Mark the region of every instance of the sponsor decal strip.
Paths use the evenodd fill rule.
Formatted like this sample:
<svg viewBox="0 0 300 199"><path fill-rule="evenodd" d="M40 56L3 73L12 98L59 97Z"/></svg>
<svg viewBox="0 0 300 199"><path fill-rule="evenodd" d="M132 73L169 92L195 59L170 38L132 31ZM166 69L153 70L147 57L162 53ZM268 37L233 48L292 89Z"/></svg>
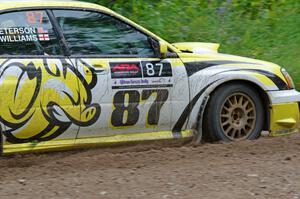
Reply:
<svg viewBox="0 0 300 199"><path fill-rule="evenodd" d="M136 85L120 86L114 86L111 88L116 89L131 89L136 88L134 89L145 88L162 88L169 87L173 87L173 84L163 84L159 85Z"/></svg>

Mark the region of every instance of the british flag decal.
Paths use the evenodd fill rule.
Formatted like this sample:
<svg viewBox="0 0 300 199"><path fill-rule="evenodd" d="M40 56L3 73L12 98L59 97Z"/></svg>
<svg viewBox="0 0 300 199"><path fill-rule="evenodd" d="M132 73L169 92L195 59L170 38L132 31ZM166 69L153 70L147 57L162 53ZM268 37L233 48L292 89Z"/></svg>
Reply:
<svg viewBox="0 0 300 199"><path fill-rule="evenodd" d="M40 27L42 28L38 28L38 36L40 41L49 41L50 40L48 30L44 30L44 28Z"/></svg>

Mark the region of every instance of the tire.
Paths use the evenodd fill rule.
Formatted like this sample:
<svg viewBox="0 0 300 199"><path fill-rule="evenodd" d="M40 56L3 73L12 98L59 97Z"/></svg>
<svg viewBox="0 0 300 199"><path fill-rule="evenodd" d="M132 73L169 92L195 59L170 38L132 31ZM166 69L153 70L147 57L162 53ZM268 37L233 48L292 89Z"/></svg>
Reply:
<svg viewBox="0 0 300 199"><path fill-rule="evenodd" d="M264 109L263 104L259 95L254 89L247 85L243 84L232 83L220 87L215 90L211 96L206 109L203 120L203 130L204 134L203 137L205 141L224 141L229 142L249 139L250 140L257 139L260 135L263 129L264 121Z"/></svg>

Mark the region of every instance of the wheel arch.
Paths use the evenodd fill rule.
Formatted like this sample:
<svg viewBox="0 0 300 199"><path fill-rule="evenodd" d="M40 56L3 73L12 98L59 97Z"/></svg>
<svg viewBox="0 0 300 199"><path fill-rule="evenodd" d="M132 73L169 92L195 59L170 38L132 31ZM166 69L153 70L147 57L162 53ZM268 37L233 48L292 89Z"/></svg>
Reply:
<svg viewBox="0 0 300 199"><path fill-rule="evenodd" d="M214 86L214 88L210 91L212 92L207 93L207 96L211 96L218 88L228 85L233 84L242 84L252 87L250 88L254 88L254 91L258 94L260 99L263 104L264 110L264 117L266 121L264 124L263 129L265 131L269 131L270 127L270 99L268 95L264 89L261 86L254 82L247 80L239 79L235 79L237 80L232 80L224 81ZM209 103L206 103L204 109L203 108L203 113L199 113L199 116L205 114L206 114L207 108L207 104ZM202 132L203 126L198 126L197 125L197 129L199 132L199 127L201 128L201 132ZM203 123L201 120L200 123L202 125ZM209 102L210 99L209 98L207 102ZM204 117L200 118L203 119L203 118Z"/></svg>

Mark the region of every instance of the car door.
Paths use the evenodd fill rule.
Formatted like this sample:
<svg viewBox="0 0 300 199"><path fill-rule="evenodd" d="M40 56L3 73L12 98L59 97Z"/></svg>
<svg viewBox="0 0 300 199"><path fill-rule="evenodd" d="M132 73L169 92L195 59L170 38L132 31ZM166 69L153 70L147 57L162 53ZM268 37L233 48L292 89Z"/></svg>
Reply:
<svg viewBox="0 0 300 199"><path fill-rule="evenodd" d="M120 20L113 16L94 11L78 10L52 10L63 33L70 52L70 58L72 62L78 69L83 71L84 77L90 79L91 85L81 89L81 95L86 96L88 92L91 97L86 101L99 105L99 119L92 125L80 128L79 138L105 136L128 133L140 133L167 130L171 130L171 103L172 91L174 83L173 71L176 66L184 66L178 58L160 59L158 53L158 42L136 28ZM89 67L88 73L84 73L84 67ZM85 102L82 103L84 110L86 106Z"/></svg>
<svg viewBox="0 0 300 199"><path fill-rule="evenodd" d="M79 129L78 123L80 123L80 104L76 104L79 93L79 81L76 75L76 69L64 56L60 46L58 37L45 10L26 10L22 11L3 13L0 16L0 90L1 95L0 108L0 119L5 142L8 144L33 143L32 148L41 142L57 140L68 140L73 143Z"/></svg>

